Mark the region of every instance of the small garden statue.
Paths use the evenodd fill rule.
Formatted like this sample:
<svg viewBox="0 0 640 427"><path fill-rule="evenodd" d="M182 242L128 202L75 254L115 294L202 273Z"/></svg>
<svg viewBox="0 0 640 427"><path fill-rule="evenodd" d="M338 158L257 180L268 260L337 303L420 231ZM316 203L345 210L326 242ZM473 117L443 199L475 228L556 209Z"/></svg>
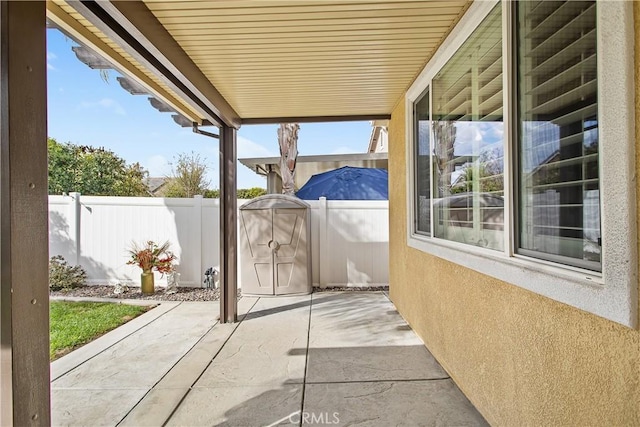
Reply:
<svg viewBox="0 0 640 427"><path fill-rule="evenodd" d="M167 287L165 293L168 294L173 294L177 293L179 282L180 273L179 273L175 271L175 267L174 265L174 270L167 275Z"/></svg>
<svg viewBox="0 0 640 427"><path fill-rule="evenodd" d="M205 278L204 283L206 288L211 289L215 289L217 288L217 284L219 273L215 268L211 267L209 267L205 272Z"/></svg>
<svg viewBox="0 0 640 427"><path fill-rule="evenodd" d="M125 285L119 282L115 284L114 287L113 293L116 295L119 295L128 292L128 287Z"/></svg>

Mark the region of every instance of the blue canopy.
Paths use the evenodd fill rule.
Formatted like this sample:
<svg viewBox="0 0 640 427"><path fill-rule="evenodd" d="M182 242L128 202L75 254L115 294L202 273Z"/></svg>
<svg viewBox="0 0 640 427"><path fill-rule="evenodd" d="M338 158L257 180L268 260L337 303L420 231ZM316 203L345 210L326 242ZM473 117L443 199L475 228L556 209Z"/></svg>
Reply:
<svg viewBox="0 0 640 427"><path fill-rule="evenodd" d="M388 200L388 173L386 169L364 168L346 166L341 168L314 175L310 178L308 182L302 186L296 194L300 199L309 200L316 200L321 197L325 197L329 200Z"/></svg>

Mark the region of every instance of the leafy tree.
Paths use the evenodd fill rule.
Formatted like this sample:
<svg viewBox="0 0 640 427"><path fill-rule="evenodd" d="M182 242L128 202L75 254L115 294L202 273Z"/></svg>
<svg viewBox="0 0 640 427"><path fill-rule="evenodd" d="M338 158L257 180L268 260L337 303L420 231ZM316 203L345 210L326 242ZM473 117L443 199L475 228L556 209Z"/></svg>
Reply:
<svg viewBox="0 0 640 427"><path fill-rule="evenodd" d="M502 158L502 151L493 149L495 150L483 151L477 159L477 168L479 175L479 192L489 192L501 194L504 189ZM463 170L462 179L456 185L451 188L451 193L453 194L473 191L474 175L474 165L466 165Z"/></svg>
<svg viewBox="0 0 640 427"><path fill-rule="evenodd" d="M178 155L178 158L172 166L172 172L168 179L166 190L164 192L165 197L181 197L190 198L196 195L204 195L210 182L206 177L206 173L208 170L208 166L206 162L206 158L201 158L199 154L192 152L189 154L183 153Z"/></svg>
<svg viewBox="0 0 640 427"><path fill-rule="evenodd" d="M220 191L217 189L214 190L208 189L204 191L203 197L208 198L219 198L220 196Z"/></svg>
<svg viewBox="0 0 640 427"><path fill-rule="evenodd" d="M58 143L54 138L48 138L49 194L60 194L64 192L79 192L86 195L133 196L148 196L148 186L143 182L148 173L137 163L130 166L121 158L111 151L105 149L88 146L82 146L69 143Z"/></svg>
<svg viewBox="0 0 640 427"><path fill-rule="evenodd" d="M74 148L71 144L61 144L52 138L48 138L48 182L49 194L60 194L64 192L80 191L78 188L78 175L80 168L80 160Z"/></svg>
<svg viewBox="0 0 640 427"><path fill-rule="evenodd" d="M240 199L252 199L266 194L266 190L262 188L256 187L252 187L254 188L244 189L238 189L237 192L237 198Z"/></svg>
<svg viewBox="0 0 640 427"><path fill-rule="evenodd" d="M238 189L236 194L238 199L251 199L267 194L266 190L262 188L258 187L254 187L247 189ZM219 198L220 194L219 190L206 190L204 194L204 198Z"/></svg>
<svg viewBox="0 0 640 427"><path fill-rule="evenodd" d="M127 166L123 179L114 186L117 194L121 196L149 196L149 189L145 181L149 174L138 162Z"/></svg>

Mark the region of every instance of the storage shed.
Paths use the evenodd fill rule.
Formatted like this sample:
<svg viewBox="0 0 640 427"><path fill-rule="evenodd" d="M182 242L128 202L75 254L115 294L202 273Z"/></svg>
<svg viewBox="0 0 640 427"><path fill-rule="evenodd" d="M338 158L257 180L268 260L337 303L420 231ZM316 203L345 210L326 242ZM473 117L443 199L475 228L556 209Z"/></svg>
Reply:
<svg viewBox="0 0 640 427"><path fill-rule="evenodd" d="M253 199L240 208L240 258L242 279L241 286L243 294L266 295L277 295L310 293L312 288L310 234L310 205L296 197L276 194L272 194Z"/></svg>

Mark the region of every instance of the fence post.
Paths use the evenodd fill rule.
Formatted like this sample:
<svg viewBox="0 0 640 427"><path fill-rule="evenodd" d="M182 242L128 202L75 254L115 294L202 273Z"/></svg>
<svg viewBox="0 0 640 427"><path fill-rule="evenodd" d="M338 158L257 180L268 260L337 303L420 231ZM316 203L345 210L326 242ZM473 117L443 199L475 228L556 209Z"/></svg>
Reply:
<svg viewBox="0 0 640 427"><path fill-rule="evenodd" d="M199 256L195 257L194 267L194 276L197 287L202 287L202 272L203 243L202 211L203 207L203 195L194 195L193 199L194 203L193 209L194 215L193 220L195 233L197 234L195 237L196 246L195 251L196 249Z"/></svg>
<svg viewBox="0 0 640 427"><path fill-rule="evenodd" d="M330 270L329 260L330 258L328 251L327 232L328 234L327 213L327 202L326 197L320 197L319 200L319 277L320 287L323 288L327 287L328 277Z"/></svg>
<svg viewBox="0 0 640 427"><path fill-rule="evenodd" d="M73 258L68 262L72 265L80 265L81 259L81 193L77 192L70 192L69 195L70 199L69 208L69 228L68 233L72 243L72 250Z"/></svg>

